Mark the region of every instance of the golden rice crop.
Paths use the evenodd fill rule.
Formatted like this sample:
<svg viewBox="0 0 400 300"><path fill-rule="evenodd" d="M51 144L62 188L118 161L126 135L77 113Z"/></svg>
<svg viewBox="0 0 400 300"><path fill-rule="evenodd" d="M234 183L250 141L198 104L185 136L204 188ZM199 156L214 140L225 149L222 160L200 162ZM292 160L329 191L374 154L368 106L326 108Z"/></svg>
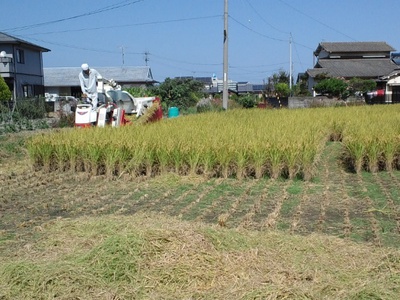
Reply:
<svg viewBox="0 0 400 300"><path fill-rule="evenodd" d="M282 176L290 178L301 177L307 180L312 178L316 164L325 144L329 139L343 143L343 158L355 171L367 170L374 172L384 168L388 170L399 168L400 148L400 105L390 106L325 108L293 110L232 110L224 112L213 112L162 120L158 122L142 125L138 123L117 128L110 127L100 128L59 130L34 136L29 143L29 152L35 168L82 171L97 174L105 174L111 177L124 173L134 176L152 176L169 172L181 174L201 174L208 176L228 177L233 176L238 178L249 177L259 178L265 176L276 178Z"/></svg>

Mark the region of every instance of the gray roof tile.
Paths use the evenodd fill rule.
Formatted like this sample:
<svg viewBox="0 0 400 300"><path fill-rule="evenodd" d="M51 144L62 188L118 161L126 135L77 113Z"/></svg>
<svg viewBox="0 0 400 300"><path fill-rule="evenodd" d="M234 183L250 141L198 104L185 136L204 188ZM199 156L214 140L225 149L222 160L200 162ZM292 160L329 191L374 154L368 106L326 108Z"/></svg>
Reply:
<svg viewBox="0 0 400 300"><path fill-rule="evenodd" d="M40 50L40 51L45 52L51 51L51 50L26 41L9 35L2 32L0 32L0 44L22 44L29 47Z"/></svg>
<svg viewBox="0 0 400 300"><path fill-rule="evenodd" d="M367 52L390 52L396 50L385 42L321 42L318 46L314 53L316 56L323 49L328 52L332 53L345 52L360 52L358 53Z"/></svg>
<svg viewBox="0 0 400 300"><path fill-rule="evenodd" d="M92 67L95 69L106 79L114 79L118 83L122 84L125 83L153 83L157 82L153 78L152 73L150 67L146 66L142 67ZM79 86L79 81L78 76L81 70L81 67L62 67L58 68L44 68L44 84L46 87L57 86Z"/></svg>
<svg viewBox="0 0 400 300"><path fill-rule="evenodd" d="M313 77L318 74L322 73L326 73L332 77L344 77L377 78L389 74L398 67L392 60L386 58L384 59L320 59L317 64L316 68L307 71L308 74Z"/></svg>

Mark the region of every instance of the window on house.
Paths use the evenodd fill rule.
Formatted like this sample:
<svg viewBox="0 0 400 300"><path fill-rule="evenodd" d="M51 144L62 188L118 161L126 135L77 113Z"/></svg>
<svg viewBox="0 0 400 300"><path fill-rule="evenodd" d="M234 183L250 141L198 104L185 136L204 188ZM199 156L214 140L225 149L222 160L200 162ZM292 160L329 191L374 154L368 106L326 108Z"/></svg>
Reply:
<svg viewBox="0 0 400 300"><path fill-rule="evenodd" d="M24 52L23 50L19 49L18 48L16 52L17 56L17 63L25 64L23 63L25 63Z"/></svg>
<svg viewBox="0 0 400 300"><path fill-rule="evenodd" d="M34 96L33 93L33 89L32 85L23 85L23 90L24 96L25 98L29 98Z"/></svg>

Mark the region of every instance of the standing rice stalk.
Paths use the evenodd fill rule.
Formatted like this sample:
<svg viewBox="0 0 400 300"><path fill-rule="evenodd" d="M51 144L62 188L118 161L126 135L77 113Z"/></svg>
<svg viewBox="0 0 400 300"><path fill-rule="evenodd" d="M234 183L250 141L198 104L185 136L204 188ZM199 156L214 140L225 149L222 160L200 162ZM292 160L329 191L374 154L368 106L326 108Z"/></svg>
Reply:
<svg viewBox="0 0 400 300"><path fill-rule="evenodd" d="M263 177L266 169L266 154L267 148L270 146L266 145L264 149L261 145L255 144L250 147L252 149L249 154L249 168L253 170L254 170L254 175L256 179L259 179Z"/></svg>
<svg viewBox="0 0 400 300"><path fill-rule="evenodd" d="M302 167L303 179L307 181L311 180L314 174L315 163L315 159L318 152L318 146L313 143L313 141L303 141L301 145L300 159Z"/></svg>
<svg viewBox="0 0 400 300"><path fill-rule="evenodd" d="M181 143L182 142L178 141L172 147L169 152L171 163L173 167L176 174L181 174L182 171L183 173L184 162L184 158L182 154L181 147Z"/></svg>
<svg viewBox="0 0 400 300"><path fill-rule="evenodd" d="M144 153L143 160L145 168L145 173L147 177L149 177L153 176L153 172L156 160L156 149L154 144L145 144L144 147Z"/></svg>
<svg viewBox="0 0 400 300"><path fill-rule="evenodd" d="M30 139L28 143L27 144L27 148L30 159L34 170L37 170L42 168L43 166L43 162L39 153L40 153L40 148L42 147L43 143L41 140L35 139Z"/></svg>
<svg viewBox="0 0 400 300"><path fill-rule="evenodd" d="M155 152L155 160L157 163L159 171L161 175L165 174L168 172L168 168L170 163L170 155L171 151L169 147L166 144L164 147L160 146L156 147Z"/></svg>
<svg viewBox="0 0 400 300"><path fill-rule="evenodd" d="M372 173L377 173L379 169L379 163L381 159L382 155L381 144L380 139L376 138L369 137L366 142L366 149L365 154L366 152L366 158L368 166L368 170Z"/></svg>
<svg viewBox="0 0 400 300"><path fill-rule="evenodd" d="M195 151L197 150L193 148L189 151L187 159L188 157L189 171L191 175L196 175L199 168L199 165L201 153L199 151Z"/></svg>
<svg viewBox="0 0 400 300"><path fill-rule="evenodd" d="M269 174L272 179L276 179L281 176L282 171L283 167L283 154L282 150L278 146L274 144L269 148L266 154L267 154L268 159L267 161Z"/></svg>
<svg viewBox="0 0 400 300"><path fill-rule="evenodd" d="M298 173L300 169L299 156L300 158L300 151L302 150L298 144L292 144L291 147L286 147L283 151L284 165L285 163L288 173L288 178L291 179L295 178L295 177Z"/></svg>
<svg viewBox="0 0 400 300"><path fill-rule="evenodd" d="M346 148L346 152L345 155L350 164L354 169L357 174L360 174L363 169L365 153L365 144L361 141L357 139L348 137L350 138L345 138L344 144Z"/></svg>
<svg viewBox="0 0 400 300"><path fill-rule="evenodd" d="M228 178L231 174L231 170L232 172L231 166L233 162L233 158L232 154L235 150L234 146L229 145L228 147L219 147L216 154L217 162L220 167L220 171L223 178Z"/></svg>
<svg viewBox="0 0 400 300"><path fill-rule="evenodd" d="M137 147L135 143L126 147L126 155L127 159L124 163L123 169L122 172L127 172L133 178L141 175L145 173L145 165L144 165L146 149L145 147Z"/></svg>
<svg viewBox="0 0 400 300"><path fill-rule="evenodd" d="M49 172L52 171L52 164L55 150L54 145L50 139L38 146L37 151L37 155L39 158L38 160L43 167L45 172Z"/></svg>
<svg viewBox="0 0 400 300"><path fill-rule="evenodd" d="M75 172L77 168L78 154L79 149L72 143L74 142L70 140L65 142L65 149L68 161L69 161L69 169L74 172Z"/></svg>
<svg viewBox="0 0 400 300"><path fill-rule="evenodd" d="M206 147L203 151L202 155L200 158L199 163L201 167L202 165L202 174L206 176L206 177L210 177L214 176L216 172L215 167L216 169L216 155L214 149L210 148L211 147Z"/></svg>
<svg viewBox="0 0 400 300"><path fill-rule="evenodd" d="M120 173L119 171L120 171L119 167L121 163L126 161L124 158L124 152L123 147L119 147L112 143L110 143L104 146L104 163L105 173L108 178L111 178Z"/></svg>
<svg viewBox="0 0 400 300"><path fill-rule="evenodd" d="M237 179L241 180L242 179L247 176L246 169L249 164L249 151L246 147L245 144L244 146L236 149L235 154L235 160L234 158L236 170L235 171Z"/></svg>
<svg viewBox="0 0 400 300"><path fill-rule="evenodd" d="M395 165L396 151L396 145L395 141L386 139L383 142L382 140L383 154L385 162L385 170L389 172L392 172Z"/></svg>
<svg viewBox="0 0 400 300"><path fill-rule="evenodd" d="M89 173L94 176L98 174L98 168L101 162L103 152L103 148L99 145L97 144L93 141L89 142L84 145L82 155L84 164L84 168L85 172Z"/></svg>
<svg viewBox="0 0 400 300"><path fill-rule="evenodd" d="M68 150L68 145L65 143L60 143L56 145L55 146L55 152L54 154L57 165L57 167L60 171L64 171L68 169L70 169L70 160Z"/></svg>

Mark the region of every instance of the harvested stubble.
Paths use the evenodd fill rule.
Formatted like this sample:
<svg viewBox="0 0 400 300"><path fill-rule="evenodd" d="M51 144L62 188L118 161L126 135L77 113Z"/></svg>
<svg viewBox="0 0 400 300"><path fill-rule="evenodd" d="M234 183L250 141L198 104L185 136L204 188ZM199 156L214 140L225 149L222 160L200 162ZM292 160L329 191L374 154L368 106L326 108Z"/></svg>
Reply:
<svg viewBox="0 0 400 300"><path fill-rule="evenodd" d="M58 219L44 224L30 243L12 253L0 253L0 299L246 299L395 299L399 292L398 286L400 253L393 249L384 249L355 244L347 240L317 235L303 237L268 231L258 232L239 230L230 230L198 224L187 223L159 215L147 215L137 214L133 216L110 216L102 218Z"/></svg>
<svg viewBox="0 0 400 300"><path fill-rule="evenodd" d="M388 170L399 167L400 147L399 133L400 129L399 105L374 107L352 107L297 110L235 110L219 113L208 113L163 120L158 122L144 125L138 124L116 128L98 128L56 131L49 134L34 137L29 144L30 154L35 167L49 170L70 168L74 170L114 176L124 173L134 176L142 175L151 176L168 172L175 172L179 174L203 174L207 176L227 177L234 176L238 178L268 176L275 179L281 176L292 178L301 177L307 180L312 178L315 164L327 140L331 139L342 140L344 147L344 158L355 171L366 169L375 172L384 165Z"/></svg>

